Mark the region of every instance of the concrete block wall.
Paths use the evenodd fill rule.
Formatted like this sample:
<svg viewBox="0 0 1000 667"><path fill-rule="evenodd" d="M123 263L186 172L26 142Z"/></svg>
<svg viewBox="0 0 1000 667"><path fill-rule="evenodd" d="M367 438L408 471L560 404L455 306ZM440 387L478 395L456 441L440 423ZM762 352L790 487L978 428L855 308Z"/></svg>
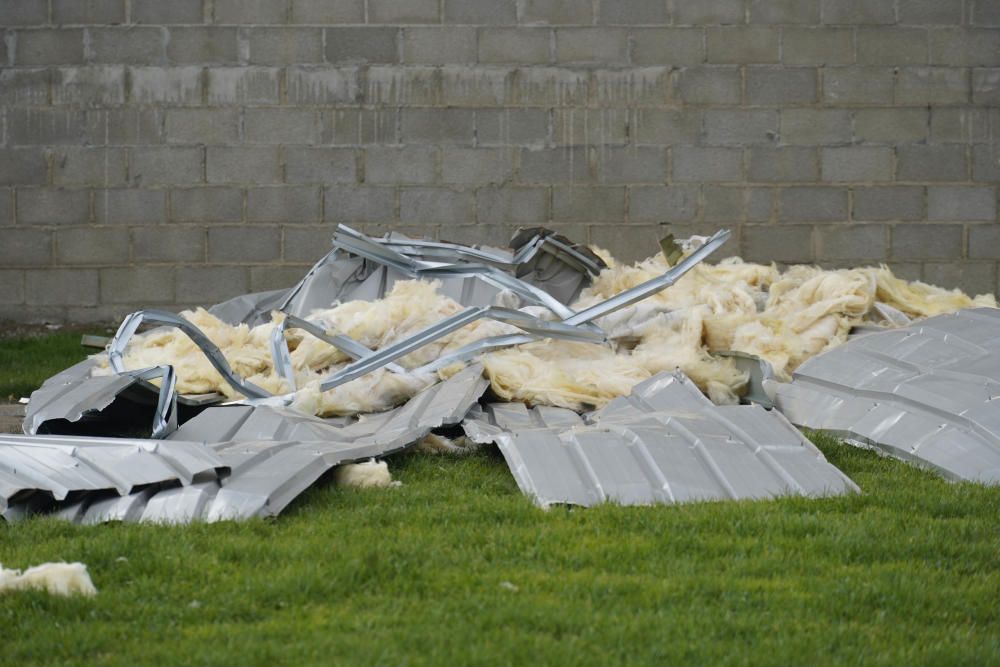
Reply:
<svg viewBox="0 0 1000 667"><path fill-rule="evenodd" d="M3 0L0 14L0 319L108 320L141 306L179 307L291 284L327 248L334 223L348 223L370 233L398 230L454 240L504 243L516 226L544 224L630 259L651 254L666 230L681 235L731 227L737 235L726 251L753 260L849 265L888 262L903 275L978 292L997 290L1000 235L997 201L1000 163L1000 2L990 0Z"/></svg>

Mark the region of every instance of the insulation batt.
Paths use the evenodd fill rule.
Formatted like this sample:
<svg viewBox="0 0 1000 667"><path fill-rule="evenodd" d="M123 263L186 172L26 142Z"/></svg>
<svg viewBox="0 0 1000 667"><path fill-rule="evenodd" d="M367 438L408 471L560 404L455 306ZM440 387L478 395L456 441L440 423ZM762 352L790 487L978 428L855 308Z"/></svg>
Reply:
<svg viewBox="0 0 1000 667"><path fill-rule="evenodd" d="M55 595L68 596L74 595L93 596L97 594L97 590L92 581L84 564L59 562L42 564L23 571L15 569L4 569L0 563L0 592L31 590L43 590Z"/></svg>
<svg viewBox="0 0 1000 667"><path fill-rule="evenodd" d="M666 290L596 321L609 335L611 346L546 339L486 354L481 358L493 392L502 399L582 410L602 406L617 397L627 395L636 384L663 370L682 369L716 404L736 403L745 389L748 377L736 368L733 360L713 354L731 350L756 355L771 363L778 379L786 379L805 360L845 341L852 326L878 320L872 306L881 301L915 319L972 307L997 307L994 295L970 297L961 292L896 278L887 267L832 270L796 265L782 272L774 265L751 264L734 257L715 264L701 263ZM293 407L318 416L348 415L386 410L406 401L420 390L462 368L457 364L436 374L393 374L383 369L326 392L318 391L318 381L346 365L350 359L333 347L294 328L286 332L298 388ZM437 282L401 281L382 300L344 302L312 313L308 318L331 332L343 333L377 351L463 309L459 303L438 293ZM176 368L180 393L218 392L237 397L183 332L168 329L134 337L124 360L130 369L171 363ZM252 328L226 325L203 309L181 313L220 347L236 372L275 394L289 391L271 364L268 339L282 313L273 314L273 322ZM595 249L609 265L571 307L577 311L662 274L670 266L660 254L632 265L618 264L605 251ZM415 368L474 340L517 331L512 326L482 319L400 359L404 368ZM542 315L536 306L523 310Z"/></svg>
<svg viewBox="0 0 1000 667"><path fill-rule="evenodd" d="M355 464L344 464L337 467L334 472L334 482L339 486L355 488L387 488L401 485L401 482L394 482L385 461L369 461Z"/></svg>

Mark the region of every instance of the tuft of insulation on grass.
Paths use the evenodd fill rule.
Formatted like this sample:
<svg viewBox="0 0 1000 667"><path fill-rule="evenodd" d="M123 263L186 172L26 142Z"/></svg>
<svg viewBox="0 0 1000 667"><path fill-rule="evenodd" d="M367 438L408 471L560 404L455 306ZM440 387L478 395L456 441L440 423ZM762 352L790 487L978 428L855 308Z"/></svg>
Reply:
<svg viewBox="0 0 1000 667"><path fill-rule="evenodd" d="M334 469L334 482L339 486L355 488L385 488L401 486L401 482L393 480L385 461L369 461L355 464L343 464Z"/></svg>
<svg viewBox="0 0 1000 667"><path fill-rule="evenodd" d="M47 563L30 568L25 571L14 569L4 569L0 563L0 592L31 590L43 590L55 595L65 596L80 595L89 597L97 594L97 590L89 576L86 565L77 562L71 563L59 562L55 563Z"/></svg>

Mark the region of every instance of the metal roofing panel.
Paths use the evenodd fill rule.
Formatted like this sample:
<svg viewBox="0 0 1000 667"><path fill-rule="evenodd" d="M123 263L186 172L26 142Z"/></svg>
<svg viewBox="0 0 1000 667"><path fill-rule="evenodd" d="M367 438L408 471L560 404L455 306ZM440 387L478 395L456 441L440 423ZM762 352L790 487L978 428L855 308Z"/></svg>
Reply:
<svg viewBox="0 0 1000 667"><path fill-rule="evenodd" d="M898 329L870 334L848 342L810 360L797 369L790 383L771 383L776 405L792 422L805 427L828 431L858 445L873 447L890 455L937 471L950 479L1000 484L1000 414L996 401L1000 396L1000 309L976 309L938 316Z"/></svg>

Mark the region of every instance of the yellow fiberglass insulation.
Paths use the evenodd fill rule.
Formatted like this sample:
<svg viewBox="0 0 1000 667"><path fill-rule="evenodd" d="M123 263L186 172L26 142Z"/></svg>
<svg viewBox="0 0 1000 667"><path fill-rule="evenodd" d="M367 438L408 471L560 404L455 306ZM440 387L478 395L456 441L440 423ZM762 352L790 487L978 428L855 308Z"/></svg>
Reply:
<svg viewBox="0 0 1000 667"><path fill-rule="evenodd" d="M596 321L609 334L610 346L545 339L483 355L482 361L493 392L502 399L582 410L600 406L629 393L634 385L663 370L681 369L716 403L734 403L745 389L747 378L721 351L741 351L768 360L779 379L786 379L805 360L846 340L851 327L872 319L875 302L882 302L916 319L971 307L998 306L992 294L970 298L963 293L896 278L887 267L832 270L796 265L782 272L776 266L746 263L736 257L715 264L701 263L665 291ZM345 415L384 410L404 402L420 390L455 371L453 366L438 374L394 374L382 369L324 393L318 390L319 381L346 365L350 359L333 347L294 328L286 332L298 389L292 407L319 416ZM330 331L346 334L373 350L395 343L462 309L462 305L438 293L437 282L402 281L378 301L351 301L312 313L308 319ZM184 334L169 328L134 337L124 360L130 369L173 363L181 393L220 392L230 397L238 397ZM181 313L218 345L237 374L276 394L290 390L272 367L268 341L275 324L229 326L201 309ZM571 307L577 311L658 276L670 267L660 255L632 265L619 264L609 257L608 266ZM512 326L482 319L400 359L402 367L413 369L472 341L516 331Z"/></svg>

